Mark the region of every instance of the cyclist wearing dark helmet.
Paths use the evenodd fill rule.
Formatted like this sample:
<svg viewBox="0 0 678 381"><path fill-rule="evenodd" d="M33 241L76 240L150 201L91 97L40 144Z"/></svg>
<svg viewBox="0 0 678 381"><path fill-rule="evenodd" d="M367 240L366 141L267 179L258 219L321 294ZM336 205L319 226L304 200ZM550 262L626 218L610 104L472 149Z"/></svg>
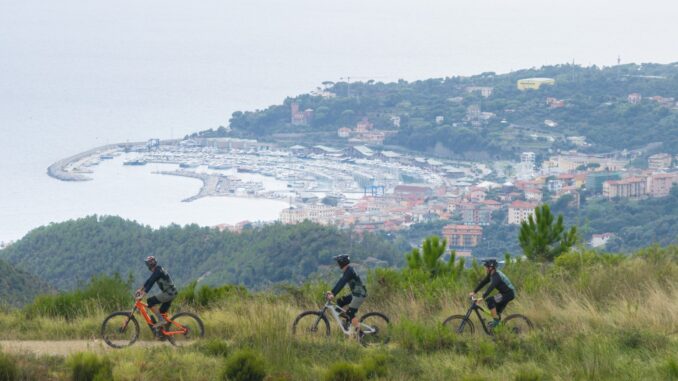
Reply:
<svg viewBox="0 0 678 381"><path fill-rule="evenodd" d="M485 299L488 307L490 309L493 319L488 325L492 328L496 327L501 321L501 313L509 302L515 298L516 292L513 285L506 275L497 269L498 264L496 260L492 259L483 261L486 271L486 277L483 278L473 292L469 293L472 297L489 282L489 286L482 297L477 300ZM499 293L492 297L487 297L495 288Z"/></svg>
<svg viewBox="0 0 678 381"><path fill-rule="evenodd" d="M141 297L145 294L147 294L156 282L161 292L147 299L148 307L153 311L157 318L157 321L154 327L159 327L167 323L162 314L168 311L172 301L176 297L178 293L167 271L158 264L155 256L149 256L144 260L148 270L152 272L151 276L147 279L143 286L136 291Z"/></svg>
<svg viewBox="0 0 678 381"><path fill-rule="evenodd" d="M337 282L333 289L325 294L330 301L341 291L347 283L351 291L351 294L338 299L336 304L341 307L348 306L346 314L349 320L352 324L357 334L361 336L359 321L356 315L358 309L362 304L367 296L367 291L360 278L350 264L350 257L345 254L333 257L339 267L343 272L341 279Z"/></svg>

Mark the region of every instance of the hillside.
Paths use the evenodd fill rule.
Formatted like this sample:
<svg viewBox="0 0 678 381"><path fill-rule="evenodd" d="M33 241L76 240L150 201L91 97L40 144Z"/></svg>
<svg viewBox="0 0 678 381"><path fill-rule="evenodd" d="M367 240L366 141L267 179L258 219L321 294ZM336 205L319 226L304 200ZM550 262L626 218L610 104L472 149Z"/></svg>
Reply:
<svg viewBox="0 0 678 381"><path fill-rule="evenodd" d="M501 270L513 281L519 295L507 308L506 313L523 313L535 323L532 333L517 336L503 330L491 338L480 332L477 317L472 316L476 334L457 334L440 323L449 315L464 313L468 307L468 291L477 284L483 270L476 268L435 276L415 270L377 269L367 276L368 299L359 312L380 311L391 317L389 345L365 348L341 336L332 321L332 336L310 338L292 334L290 327L296 315L304 310L319 308L327 284L314 282L282 293L201 293L214 296L201 308L177 301L172 309L195 309L204 320L207 339L180 351L166 344L153 346L149 331L142 326L142 340L129 349L106 350L88 339L97 334L100 323L113 307L89 308L70 321L42 314L34 316L27 325L24 313L0 313L4 328L0 340L82 340L78 342L63 341L61 353L87 349L89 362L60 356L36 357L20 353L4 355L4 364L15 362L23 379L45 379L70 380L78 362L94 370L98 361L107 365L115 380L224 380L225 369L246 369L260 376L235 378L239 380L295 380L373 380L378 381L451 380L474 381L505 380L678 380L678 306L670 301L678 297L678 247L652 247L621 255L603 255L587 251L562 255L554 263L510 262ZM342 371L356 374L351 378L337 376ZM91 294L87 302L102 301ZM123 300L118 308L128 307Z"/></svg>
<svg viewBox="0 0 678 381"><path fill-rule="evenodd" d="M409 82L402 80L395 83L368 82L327 82L323 94L303 94L262 110L234 112L230 120L231 133L225 128L197 133L192 136L233 136L307 144L346 144L348 140L338 138L337 131L340 127L352 128L365 117L380 131L390 131L384 144L447 157L478 158L514 157L515 153L526 150L544 153L549 149L574 148L567 136L584 136L591 145L587 150L598 152L637 148L656 142L663 142L663 151L678 153L678 64L631 64L600 68L566 64L516 71L506 74L484 73L475 76L438 78ZM555 79L555 84L542 86L537 90L518 90L516 84L518 80L533 77L546 77ZM293 124L291 106L296 101L300 110L313 109L313 116ZM630 101L628 96L633 93L641 94L639 101ZM481 87L491 88L491 94L481 95ZM557 127L545 125L545 119L557 122ZM392 117L399 118L396 126Z"/></svg>
<svg viewBox="0 0 678 381"><path fill-rule="evenodd" d="M8 305L21 305L31 301L35 296L49 292L53 289L41 279L26 271L20 270L3 260L0 260L0 307Z"/></svg>
<svg viewBox="0 0 678 381"><path fill-rule="evenodd" d="M72 289L96 275L118 273L123 275L132 274L136 282L142 282L148 275L142 260L149 255L155 255L168 269L177 283L183 285L199 278L210 284L234 283L253 288L261 288L274 283L299 283L314 274L319 274L333 267L332 256L345 252L370 264L393 265L402 261L401 250L381 238L368 234L361 237L336 228L309 223L294 225L273 224L258 228L247 228L240 234L195 225L183 226L173 225L156 230L118 217L90 217L44 226L34 230L0 254L2 258L22 269L40 268L41 277L62 290Z"/></svg>

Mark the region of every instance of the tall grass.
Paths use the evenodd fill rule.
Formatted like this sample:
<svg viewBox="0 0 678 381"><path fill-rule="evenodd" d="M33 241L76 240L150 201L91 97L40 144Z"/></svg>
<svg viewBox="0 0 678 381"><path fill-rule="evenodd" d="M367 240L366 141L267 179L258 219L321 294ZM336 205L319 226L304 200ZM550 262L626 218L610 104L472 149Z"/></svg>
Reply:
<svg viewBox="0 0 678 381"><path fill-rule="evenodd" d="M585 251L567 254L549 266L521 261L508 263L503 270L519 289L517 299L509 305L506 313L520 312L530 317L538 328L533 333L519 337L504 334L491 338L479 333L469 337L460 337L442 327L441 323L446 316L465 312L468 307L468 293L482 275L482 268L471 268L453 277L432 277L422 272L381 269L370 273L368 281L369 298L360 311L378 310L392 317L393 339L389 346L366 349L342 337L332 325L334 335L326 339L304 341L294 337L290 330L293 319L302 310L320 307L327 284L316 283L298 287L287 287L271 292L250 294L228 288L204 291L206 304L188 298L176 303L174 309L197 309L205 322L208 339L193 347L177 350L168 346L149 351L139 347L108 352L114 378L124 380L158 378L173 380L216 380L224 373L225 361L241 350L253 351L263 357L269 379L319 380L326 376L331 364L347 362L363 368L366 377L378 380L498 379L509 380L616 380L677 379L678 342L678 247L650 247L630 256L601 255ZM108 306L94 304L72 318L37 315L28 320L23 312L0 313L0 323L4 328L1 338L63 339L95 337ZM193 287L192 295L199 295Z"/></svg>

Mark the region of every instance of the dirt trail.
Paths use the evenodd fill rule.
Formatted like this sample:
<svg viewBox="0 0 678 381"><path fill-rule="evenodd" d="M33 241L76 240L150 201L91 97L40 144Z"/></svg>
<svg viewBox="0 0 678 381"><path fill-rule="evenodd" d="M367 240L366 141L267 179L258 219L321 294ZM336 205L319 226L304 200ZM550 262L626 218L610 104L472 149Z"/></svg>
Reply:
<svg viewBox="0 0 678 381"><path fill-rule="evenodd" d="M17 353L30 353L38 355L51 355L66 356L73 353L86 351L100 353L111 350L116 350L107 345L101 340L75 340L53 341L25 340L21 341L17 340L0 340L0 347L4 352ZM134 344L132 347L145 347L161 345L171 345L167 343L145 341L141 341Z"/></svg>

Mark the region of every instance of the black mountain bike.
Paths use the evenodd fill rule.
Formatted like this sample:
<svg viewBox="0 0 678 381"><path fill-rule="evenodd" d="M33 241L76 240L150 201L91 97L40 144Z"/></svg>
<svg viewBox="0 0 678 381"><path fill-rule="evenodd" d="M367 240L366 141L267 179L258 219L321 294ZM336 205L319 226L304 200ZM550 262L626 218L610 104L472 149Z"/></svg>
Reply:
<svg viewBox="0 0 678 381"><path fill-rule="evenodd" d="M475 311L478 318L484 331L488 335L493 335L493 329L499 329L507 330L515 334L524 334L532 330L534 327L533 323L525 316L520 314L512 314L503 318L499 326L495 328L489 328L483 315L489 315L489 311L478 305L478 301L475 297L471 297L472 302L466 314L464 315L453 315L447 318L443 323L446 327L454 329L457 334L472 334L476 331L474 325L470 319L471 314Z"/></svg>

